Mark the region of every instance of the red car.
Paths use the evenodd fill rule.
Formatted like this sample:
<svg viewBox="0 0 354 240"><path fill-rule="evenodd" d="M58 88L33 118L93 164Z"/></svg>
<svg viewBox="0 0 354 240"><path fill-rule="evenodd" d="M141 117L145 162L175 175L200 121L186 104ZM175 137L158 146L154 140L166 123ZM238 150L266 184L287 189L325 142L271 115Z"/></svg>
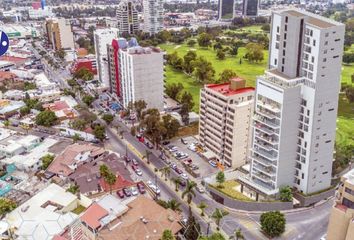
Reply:
<svg viewBox="0 0 354 240"><path fill-rule="evenodd" d="M183 172L181 169L177 168L175 169L174 169L176 173L180 174L184 173Z"/></svg>
<svg viewBox="0 0 354 240"><path fill-rule="evenodd" d="M145 188L143 184L144 183L139 182L138 184L137 182L137 187L140 193L143 194L146 192Z"/></svg>
<svg viewBox="0 0 354 240"><path fill-rule="evenodd" d="M117 194L122 200L125 196L123 190L118 190L117 193Z"/></svg>
<svg viewBox="0 0 354 240"><path fill-rule="evenodd" d="M135 171L139 168L135 165L133 165L131 166L134 171Z"/></svg>

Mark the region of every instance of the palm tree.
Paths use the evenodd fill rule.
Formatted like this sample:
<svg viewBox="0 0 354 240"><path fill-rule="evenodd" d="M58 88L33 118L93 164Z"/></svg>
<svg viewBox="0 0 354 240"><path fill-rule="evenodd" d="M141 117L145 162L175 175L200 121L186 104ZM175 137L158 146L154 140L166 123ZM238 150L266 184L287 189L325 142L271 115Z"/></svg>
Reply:
<svg viewBox="0 0 354 240"><path fill-rule="evenodd" d="M214 219L217 225L217 230L221 229L220 228L220 224L223 217L229 214L227 211L220 209L216 208L211 217Z"/></svg>
<svg viewBox="0 0 354 240"><path fill-rule="evenodd" d="M235 231L233 236L230 236L230 240L232 239L237 240L243 240L245 239L243 234L241 228L237 228L239 229L235 229L237 230Z"/></svg>
<svg viewBox="0 0 354 240"><path fill-rule="evenodd" d="M110 192L112 195L112 186L116 183L117 179L117 177L114 173L110 172L109 172L107 176L105 177L105 181L106 181L110 188Z"/></svg>
<svg viewBox="0 0 354 240"><path fill-rule="evenodd" d="M9 127L10 123L10 121L9 120L5 120L3 123L4 127L7 128Z"/></svg>
<svg viewBox="0 0 354 240"><path fill-rule="evenodd" d="M104 165L101 165L99 169L101 177L105 178L108 174L109 173L109 169L108 169L107 165L103 164Z"/></svg>
<svg viewBox="0 0 354 240"><path fill-rule="evenodd" d="M177 178L174 178L172 179L175 184L175 191L178 192L179 188L180 185L182 181L181 180L178 176Z"/></svg>
<svg viewBox="0 0 354 240"><path fill-rule="evenodd" d="M148 150L146 150L145 154L142 159L145 159L146 157L147 163L148 164L150 164L150 154L151 156L152 152Z"/></svg>
<svg viewBox="0 0 354 240"><path fill-rule="evenodd" d="M187 201L188 205L190 205L193 199L196 195L195 191L194 190L197 185L194 181L189 181L188 179L187 184L187 185L183 193L182 192L182 196L183 200L186 195L187 197Z"/></svg>
<svg viewBox="0 0 354 240"><path fill-rule="evenodd" d="M81 141L81 138L79 134L75 133L72 138L73 139L73 143L75 143L79 141L80 139Z"/></svg>
<svg viewBox="0 0 354 240"><path fill-rule="evenodd" d="M167 177L169 177L170 173L170 167L168 166L166 166L162 168L159 170L161 172L161 176L165 176L165 181L167 181Z"/></svg>
<svg viewBox="0 0 354 240"><path fill-rule="evenodd" d="M123 138L124 140L124 136L125 130L121 130L120 132L119 130L119 134L122 140Z"/></svg>
<svg viewBox="0 0 354 240"><path fill-rule="evenodd" d="M199 205L198 206L198 207L201 211L201 216L204 216L206 214L204 213L205 209L209 206L203 201L201 201Z"/></svg>
<svg viewBox="0 0 354 240"><path fill-rule="evenodd" d="M168 201L167 204L168 208L169 208L174 211L181 211L180 206L182 204L175 199L172 199Z"/></svg>

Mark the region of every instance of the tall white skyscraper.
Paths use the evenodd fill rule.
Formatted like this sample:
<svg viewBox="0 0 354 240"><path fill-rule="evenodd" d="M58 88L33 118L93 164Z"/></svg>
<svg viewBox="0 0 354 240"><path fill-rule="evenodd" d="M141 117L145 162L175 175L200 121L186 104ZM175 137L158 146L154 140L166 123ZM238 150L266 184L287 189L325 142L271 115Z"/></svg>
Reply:
<svg viewBox="0 0 354 240"><path fill-rule="evenodd" d="M152 34L155 34L163 30L164 7L163 4L164 4L164 0L143 0L144 21L144 32Z"/></svg>
<svg viewBox="0 0 354 240"><path fill-rule="evenodd" d="M329 19L298 10L285 10L272 13L271 34L269 60L269 68L264 75L257 79L253 138L251 159L252 159L250 178L241 180L250 185L260 193L266 195L275 195L282 186L291 185L307 195L330 187L338 105L338 96L340 88L340 78L345 26Z"/></svg>
<svg viewBox="0 0 354 240"><path fill-rule="evenodd" d="M110 84L109 77L108 61L107 52L107 45L112 43L112 40L117 38L119 34L119 30L116 28L108 28L106 29L99 29L94 32L94 40L96 55L97 65L97 69L100 82L104 84L105 86L109 87L109 82Z"/></svg>
<svg viewBox="0 0 354 240"><path fill-rule="evenodd" d="M119 4L116 13L117 15L118 27L121 33L125 33L132 34L137 31L139 30L138 11L136 7L136 3L132 0L122 0Z"/></svg>

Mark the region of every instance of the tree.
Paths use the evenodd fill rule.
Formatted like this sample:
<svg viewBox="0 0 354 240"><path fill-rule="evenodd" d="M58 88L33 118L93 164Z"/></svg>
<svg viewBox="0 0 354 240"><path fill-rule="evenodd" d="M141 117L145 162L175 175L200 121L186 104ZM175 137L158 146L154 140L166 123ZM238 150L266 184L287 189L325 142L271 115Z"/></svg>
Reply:
<svg viewBox="0 0 354 240"><path fill-rule="evenodd" d="M147 160L147 164L150 164L150 157L152 153L152 152L148 150L147 151L146 149L145 154L142 159L146 159Z"/></svg>
<svg viewBox="0 0 354 240"><path fill-rule="evenodd" d="M238 52L238 48L240 48L236 45L233 45L230 49L229 54L233 56L237 56Z"/></svg>
<svg viewBox="0 0 354 240"><path fill-rule="evenodd" d="M261 28L263 31L268 32L270 31L270 24L263 24Z"/></svg>
<svg viewBox="0 0 354 240"><path fill-rule="evenodd" d="M66 55L66 51L65 53L64 49L60 49L55 52L55 56L59 57L61 60L65 60L64 59Z"/></svg>
<svg viewBox="0 0 354 240"><path fill-rule="evenodd" d="M221 221L223 218L224 217L229 214L227 211L217 208L216 208L213 213L211 217L214 219L217 225L217 230L221 229L220 228L220 225Z"/></svg>
<svg viewBox="0 0 354 240"><path fill-rule="evenodd" d="M75 143L83 139L81 137L78 133L75 133L72 138L73 139L73 143Z"/></svg>
<svg viewBox="0 0 354 240"><path fill-rule="evenodd" d="M31 109L29 107L25 106L20 109L20 113L21 117L22 117L30 113Z"/></svg>
<svg viewBox="0 0 354 240"><path fill-rule="evenodd" d="M186 55L184 56L183 60L183 65L184 71L188 74L192 74L192 73L194 70L194 66L193 62L197 59L197 55L195 51L188 51Z"/></svg>
<svg viewBox="0 0 354 240"><path fill-rule="evenodd" d="M218 184L218 187L221 188L223 183L225 182L225 175L223 171L219 171L216 176L216 180Z"/></svg>
<svg viewBox="0 0 354 240"><path fill-rule="evenodd" d="M86 94L82 97L82 101L89 107L91 106L95 99L94 97L88 94Z"/></svg>
<svg viewBox="0 0 354 240"><path fill-rule="evenodd" d="M143 110L146 109L147 105L147 103L143 100L137 100L139 101L135 101L133 104L135 110L137 115L137 119L138 117L139 121L142 115Z"/></svg>
<svg viewBox="0 0 354 240"><path fill-rule="evenodd" d="M164 136L162 137L165 139L169 139L174 138L177 134L180 127L180 123L174 118L169 114L165 115L162 118L163 125L166 130L166 132Z"/></svg>
<svg viewBox="0 0 354 240"><path fill-rule="evenodd" d="M218 50L216 55L218 60L224 60L226 56L223 50L220 49Z"/></svg>
<svg viewBox="0 0 354 240"><path fill-rule="evenodd" d="M201 201L198 206L198 207L201 211L201 216L204 216L206 214L204 213L205 209L209 206L203 201Z"/></svg>
<svg viewBox="0 0 354 240"><path fill-rule="evenodd" d="M173 234L171 230L164 230L162 235L161 240L176 240L176 239Z"/></svg>
<svg viewBox="0 0 354 240"><path fill-rule="evenodd" d="M109 171L107 176L105 177L105 181L106 181L110 188L110 192L112 195L112 188L115 183L116 183L117 179L116 175L113 172Z"/></svg>
<svg viewBox="0 0 354 240"><path fill-rule="evenodd" d="M16 208L17 206L16 202L13 201L9 199L5 198L0 198L0 215L2 216L7 213L10 212Z"/></svg>
<svg viewBox="0 0 354 240"><path fill-rule="evenodd" d="M179 71L183 69L183 59L179 57L176 51L171 54L167 54L167 55L166 59L168 64L172 66L175 70L179 70Z"/></svg>
<svg viewBox="0 0 354 240"><path fill-rule="evenodd" d="M45 111L39 113L36 117L35 121L37 125L46 126L44 127L49 127L53 126L56 122L57 121L57 117L54 112L53 112L49 110L45 110Z"/></svg>
<svg viewBox="0 0 354 240"><path fill-rule="evenodd" d="M226 240L224 236L220 233L218 232L213 233L210 237L209 235L209 237L205 236L202 237L197 240Z"/></svg>
<svg viewBox="0 0 354 240"><path fill-rule="evenodd" d="M175 199L172 199L167 202L167 207L172 210L175 211L179 212L182 210L180 209L181 203L179 202Z"/></svg>
<svg viewBox="0 0 354 240"><path fill-rule="evenodd" d="M84 67L79 69L73 74L73 75L75 79L81 79L85 81L89 81L93 80L94 76L94 74L88 69Z"/></svg>
<svg viewBox="0 0 354 240"><path fill-rule="evenodd" d="M150 137L150 138L156 147L161 143L162 137L166 134L166 130L167 131L163 125L162 121L160 119L160 114L159 110L155 109L149 109L144 112L139 125L140 128L145 128L145 134Z"/></svg>
<svg viewBox="0 0 354 240"><path fill-rule="evenodd" d="M221 83L226 83L230 82L231 79L237 77L236 71L235 73L233 70L229 69L224 69L226 70L222 70L224 71L220 73L218 82Z"/></svg>
<svg viewBox="0 0 354 240"><path fill-rule="evenodd" d="M182 196L183 200L186 196L187 197L187 201L188 205L190 205L193 199L196 195L195 191L194 191L197 185L194 181L191 181L187 180L187 184L185 189L182 194Z"/></svg>
<svg viewBox="0 0 354 240"><path fill-rule="evenodd" d="M179 113L181 116L182 120L185 125L188 125L189 123L189 112L193 109L194 105L193 99L192 95L188 92L184 92L181 99L181 105L182 103L181 109Z"/></svg>
<svg viewBox="0 0 354 240"><path fill-rule="evenodd" d="M201 33L198 38L197 40L200 47L207 47L211 46L211 44L212 36L210 34L206 33Z"/></svg>
<svg viewBox="0 0 354 240"><path fill-rule="evenodd" d="M190 47L194 47L197 42L193 39L190 39L187 43L188 46Z"/></svg>
<svg viewBox="0 0 354 240"><path fill-rule="evenodd" d="M350 52L346 52L343 54L343 58L342 59L344 63L349 64L354 62L354 53Z"/></svg>
<svg viewBox="0 0 354 240"><path fill-rule="evenodd" d="M83 131L86 127L87 123L86 119L82 118L79 118L75 119L69 122L69 126L75 130Z"/></svg>
<svg viewBox="0 0 354 240"><path fill-rule="evenodd" d="M239 240L244 240L244 236L242 232L241 228L239 228L235 230L234 235L230 237L230 239Z"/></svg>
<svg viewBox="0 0 354 240"><path fill-rule="evenodd" d="M109 125L113 122L114 118L115 117L111 114L107 113L108 114L104 114L102 117L102 118L107 124L108 125Z"/></svg>
<svg viewBox="0 0 354 240"><path fill-rule="evenodd" d="M173 178L172 180L175 184L175 191L178 192L180 184L182 183L182 181L178 176L177 178Z"/></svg>
<svg viewBox="0 0 354 240"><path fill-rule="evenodd" d="M174 83L167 85L165 89L166 94L170 97L175 100L177 100L177 98L179 94L183 89L183 85L180 83L176 84L178 83Z"/></svg>
<svg viewBox="0 0 354 240"><path fill-rule="evenodd" d="M219 42L215 43L213 47L214 51L217 50L222 50L223 48L223 47L221 43L222 42Z"/></svg>
<svg viewBox="0 0 354 240"><path fill-rule="evenodd" d="M107 165L103 164L102 164L99 169L101 177L103 177L103 178L107 177L109 173L109 169Z"/></svg>
<svg viewBox="0 0 354 240"><path fill-rule="evenodd" d="M280 200L284 202L288 202L292 201L293 197L292 190L290 186L286 186L281 188L280 189Z"/></svg>
<svg viewBox="0 0 354 240"><path fill-rule="evenodd" d="M165 181L167 181L168 176L169 176L171 171L169 166L166 166L162 168L159 170L161 173L162 178L163 176L165 177Z"/></svg>
<svg viewBox="0 0 354 240"><path fill-rule="evenodd" d="M72 193L72 194L76 194L79 190L79 186L78 186L75 184L71 185L70 186L66 191Z"/></svg>
<svg viewBox="0 0 354 240"><path fill-rule="evenodd" d="M354 86L350 86L346 88L345 92L346 96L350 103L353 103L354 101Z"/></svg>
<svg viewBox="0 0 354 240"><path fill-rule="evenodd" d="M192 240L197 240L199 239L201 230L200 229L200 225L196 222L195 217L191 214L191 210L188 218L186 226L186 231L185 229L184 235L185 239Z"/></svg>
<svg viewBox="0 0 354 240"><path fill-rule="evenodd" d="M136 127L133 126L133 128L132 126L130 132L132 136L135 136L136 134Z"/></svg>
<svg viewBox="0 0 354 240"><path fill-rule="evenodd" d="M54 159L54 155L48 154L47 154L41 158L42 164L42 169L45 170L46 170L53 161Z"/></svg>
<svg viewBox="0 0 354 240"><path fill-rule="evenodd" d="M93 130L93 134L95 137L96 138L100 141L103 142L106 137L106 134L105 127L100 125L96 125Z"/></svg>
<svg viewBox="0 0 354 240"><path fill-rule="evenodd" d="M213 82L213 79L215 75L215 71L211 63L207 61L204 57L199 57L198 59L193 62L193 64L195 67L195 69L194 74L198 83L204 84Z"/></svg>
<svg viewBox="0 0 354 240"><path fill-rule="evenodd" d="M7 128L10 126L10 121L9 120L5 120L3 123L4 127Z"/></svg>
<svg viewBox="0 0 354 240"><path fill-rule="evenodd" d="M249 43L246 45L246 49L247 51L245 56L251 63L254 62L258 62L263 60L264 58L263 50L263 46L259 44L255 43Z"/></svg>
<svg viewBox="0 0 354 240"><path fill-rule="evenodd" d="M283 213L282 213L278 211L269 211L271 212L266 212L261 215L260 219L261 229L270 237L277 237L281 235L285 230L286 220Z"/></svg>

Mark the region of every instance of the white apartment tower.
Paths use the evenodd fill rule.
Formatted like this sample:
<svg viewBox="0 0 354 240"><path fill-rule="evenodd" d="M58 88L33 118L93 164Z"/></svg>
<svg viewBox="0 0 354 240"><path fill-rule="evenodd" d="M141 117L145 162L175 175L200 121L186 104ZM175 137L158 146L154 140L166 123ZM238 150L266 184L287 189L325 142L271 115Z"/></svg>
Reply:
<svg viewBox="0 0 354 240"><path fill-rule="evenodd" d="M254 105L254 88L249 87L245 87L245 80L238 78L233 78L230 83L218 84L211 84L207 85L201 90L200 113L199 138L201 144L211 151L218 161L225 166L236 168L245 164L247 159L248 153L250 146L251 135L250 126Z"/></svg>
<svg viewBox="0 0 354 240"><path fill-rule="evenodd" d="M94 42L96 54L97 65L97 69L100 82L102 83L107 87L109 87L109 71L108 66L107 45L111 44L113 39L117 38L119 34L119 30L116 28L109 28L105 29L99 29L94 32Z"/></svg>
<svg viewBox="0 0 354 240"><path fill-rule="evenodd" d="M115 94L125 108L127 108L130 102L134 102L140 100L144 100L147 104L147 108L155 108L161 111L163 110L164 102L164 52L158 48L150 47L140 47L134 38L133 38L128 42L123 38L113 40L111 45L108 50L110 80L111 92Z"/></svg>
<svg viewBox="0 0 354 240"><path fill-rule="evenodd" d="M119 4L116 13L117 15L118 27L121 33L125 33L132 34L137 31L139 30L138 12L136 3L132 0L122 0Z"/></svg>
<svg viewBox="0 0 354 240"><path fill-rule="evenodd" d="M46 23L45 26L48 39L49 42L52 46L54 50L64 49L65 50L70 50L75 48L75 46L73 34L71 24L69 19L61 18L48 18L50 19L46 19Z"/></svg>
<svg viewBox="0 0 354 240"><path fill-rule="evenodd" d="M163 30L164 7L163 4L164 4L164 0L143 0L144 23L144 32L151 34L155 34Z"/></svg>
<svg viewBox="0 0 354 240"><path fill-rule="evenodd" d="M255 103L255 114L253 124L252 162L250 175L252 186L265 195L275 195L282 186L291 185L307 195L330 187L338 105L338 96L340 88L340 78L345 26L332 20L299 10L284 10L272 13L269 66L265 74L257 79Z"/></svg>

